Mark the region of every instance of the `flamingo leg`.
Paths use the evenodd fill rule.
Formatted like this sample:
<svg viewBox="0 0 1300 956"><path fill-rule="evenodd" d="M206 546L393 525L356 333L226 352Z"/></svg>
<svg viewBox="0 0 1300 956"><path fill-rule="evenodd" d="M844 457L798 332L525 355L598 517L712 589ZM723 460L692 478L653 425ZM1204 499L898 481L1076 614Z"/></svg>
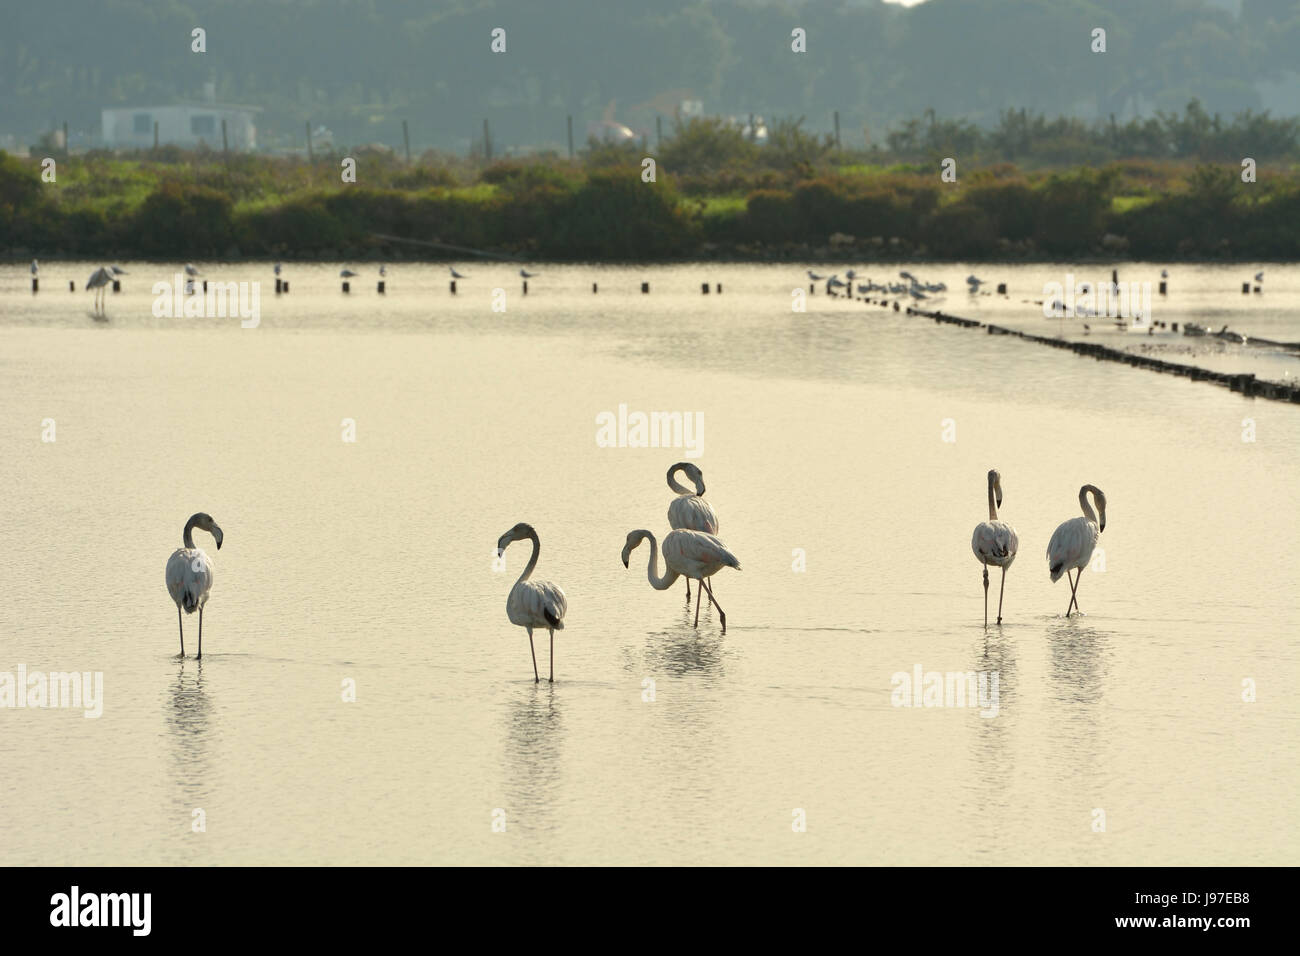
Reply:
<svg viewBox="0 0 1300 956"><path fill-rule="evenodd" d="M535 673L535 683L539 683L540 679L537 670L533 640L532 628L526 628L530 643L530 652L532 655L533 664Z"/></svg>
<svg viewBox="0 0 1300 956"><path fill-rule="evenodd" d="M1000 626L1002 618L1002 610L1003 596L1005 584L1005 566L1003 566L1000 587L997 623Z"/></svg>
<svg viewBox="0 0 1300 956"><path fill-rule="evenodd" d="M201 660L202 652L201 648L202 638L203 607L200 604L199 611L199 625L198 648L198 652L195 660Z"/></svg>
<svg viewBox="0 0 1300 956"><path fill-rule="evenodd" d="M989 581L987 569L987 564L985 564L983 570L984 604L984 626L987 627L987 616L988 594Z"/></svg>
<svg viewBox="0 0 1300 956"><path fill-rule="evenodd" d="M689 606L691 599L690 579L688 578L686 579L687 599L687 606Z"/></svg>
<svg viewBox="0 0 1300 956"><path fill-rule="evenodd" d="M694 627L698 628L698 624L701 602L700 598L703 591L702 578L701 580L701 586L697 589L696 600L696 610Z"/></svg>
<svg viewBox="0 0 1300 956"><path fill-rule="evenodd" d="M1077 603L1077 588L1081 580L1082 568L1079 568L1072 584L1072 592L1071 605L1077 613L1082 613ZM1068 609L1067 614L1068 617Z"/></svg>
<svg viewBox="0 0 1300 956"><path fill-rule="evenodd" d="M179 657L184 657L183 630L183 627L180 604L177 604L178 618L178 628L180 635L180 645L181 649Z"/></svg>
<svg viewBox="0 0 1300 956"><path fill-rule="evenodd" d="M704 579L701 579L701 586L706 588L709 599L718 610L722 633L725 634L726 628L726 624L725 613L714 597L711 587Z"/></svg>
<svg viewBox="0 0 1300 956"><path fill-rule="evenodd" d="M553 657L554 651L554 636L553 629L547 628L550 636L550 675L549 679L552 684L554 681Z"/></svg>

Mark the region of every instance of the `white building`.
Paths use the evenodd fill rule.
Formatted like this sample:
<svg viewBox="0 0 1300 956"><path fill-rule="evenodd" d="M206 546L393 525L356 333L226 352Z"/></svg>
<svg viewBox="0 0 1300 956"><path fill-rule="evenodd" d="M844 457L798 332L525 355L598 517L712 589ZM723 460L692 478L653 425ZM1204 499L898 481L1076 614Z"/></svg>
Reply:
<svg viewBox="0 0 1300 956"><path fill-rule="evenodd" d="M255 114L261 110L255 107L207 103L192 105L103 109L102 114L102 143L107 148L148 148L154 146L154 124L157 123L157 144L196 148L205 143L211 148L220 150L222 146L222 121L226 123L226 141L231 151L251 151L256 148Z"/></svg>

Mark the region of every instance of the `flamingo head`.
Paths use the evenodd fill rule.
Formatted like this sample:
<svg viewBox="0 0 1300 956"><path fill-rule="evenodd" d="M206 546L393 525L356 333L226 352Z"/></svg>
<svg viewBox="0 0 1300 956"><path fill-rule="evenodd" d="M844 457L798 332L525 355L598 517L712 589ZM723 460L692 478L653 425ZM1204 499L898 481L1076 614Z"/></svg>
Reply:
<svg viewBox="0 0 1300 956"><path fill-rule="evenodd" d="M506 547L514 541L525 539L536 535L535 531L532 526L524 522L520 522L500 537L497 544L497 554L499 558L502 555Z"/></svg>
<svg viewBox="0 0 1300 956"><path fill-rule="evenodd" d="M223 534L222 530L211 516L206 513L198 513L191 519L194 527L207 531L214 537L217 549L221 550L223 539Z"/></svg>
<svg viewBox="0 0 1300 956"><path fill-rule="evenodd" d="M682 461L674 464L670 472L681 470L696 489L695 494L700 497L705 494L705 486L700 468L691 462Z"/></svg>
<svg viewBox="0 0 1300 956"><path fill-rule="evenodd" d="M625 545L621 552L622 561L625 567L629 567L630 556L632 552L645 538L649 536L649 532L642 530L635 530L628 533Z"/></svg>

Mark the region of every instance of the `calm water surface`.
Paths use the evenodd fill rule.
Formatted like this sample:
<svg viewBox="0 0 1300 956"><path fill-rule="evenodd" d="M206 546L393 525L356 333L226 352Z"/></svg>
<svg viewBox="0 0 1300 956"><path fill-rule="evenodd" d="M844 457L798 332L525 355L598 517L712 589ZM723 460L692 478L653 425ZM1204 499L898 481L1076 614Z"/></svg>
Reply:
<svg viewBox="0 0 1300 956"><path fill-rule="evenodd" d="M23 266L0 269L0 474L7 495L0 535L0 669L103 671L104 711L0 709L0 863L1298 863L1300 629L1294 623L1300 408L820 296L791 313L802 267L694 266L648 269L542 266L524 298L514 266L472 265L453 299L443 266L391 266L382 298L370 265L344 297L334 267L287 265L294 294L276 299L269 267L203 265L209 279L262 281L261 327L241 330L238 320L154 318L149 287L176 266L132 262L101 323L80 288L93 265L48 263L34 298ZM665 471L683 450L598 447L595 418L620 406L702 414L701 464L724 539L744 565L713 579L729 625L724 637L710 609L694 631L681 585L658 593L645 582L645 546L625 571L618 556L629 529L667 532ZM1171 294L1155 316L1300 341L1300 284L1285 267L1267 267L1265 293L1241 297L1240 282L1259 268L1171 268ZM528 553L517 543L494 573L495 540L518 520L534 523L543 541L538 573L568 592L566 628L556 639L556 684L533 684L526 635L506 620L504 600ZM189 514L206 509L226 532L220 553L199 533L217 568L201 662L182 660L162 569ZM1084 481L1108 494L1103 564L1082 575L1079 616L1064 617L1069 587L1049 582L1043 551L1055 524L1075 515ZM1003 518L1018 528L1021 554L1007 576L1004 626L984 630L980 567L969 549L991 466L1003 473ZM987 320L1051 330L1033 300L1065 267L912 268L956 288L970 271L1012 284L1009 298L950 294L939 308ZM999 674L997 716L966 708L893 706L891 677L922 670ZM1295 357L1164 335L1131 344L1275 378L1295 375ZM1120 278L1158 281L1158 267L1128 266ZM506 312L491 311L495 287L506 291Z"/></svg>

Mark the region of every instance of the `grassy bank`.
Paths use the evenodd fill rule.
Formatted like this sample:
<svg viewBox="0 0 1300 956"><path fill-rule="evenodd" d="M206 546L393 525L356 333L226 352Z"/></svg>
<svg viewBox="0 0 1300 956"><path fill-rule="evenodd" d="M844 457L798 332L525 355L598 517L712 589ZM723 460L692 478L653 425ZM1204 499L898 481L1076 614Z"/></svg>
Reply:
<svg viewBox="0 0 1300 956"><path fill-rule="evenodd" d="M56 183L42 182L38 161L0 154L0 257L386 259L444 258L437 249L373 238L382 234L556 261L658 261L693 258L766 259L1029 259L1118 256L1153 259L1300 259L1300 168L1284 161L1261 165L1257 183L1242 183L1238 162L1129 160L1082 168L1025 168L1007 162L959 167L957 183L941 182L938 159L888 164L854 156L791 162L778 168L732 160L711 168L662 150L655 183L642 182L641 153L595 148L574 161L548 157L483 164L431 155L409 165L384 152L356 154L358 183L340 182L340 156L306 160L164 151L128 156L96 153L59 159Z"/></svg>

